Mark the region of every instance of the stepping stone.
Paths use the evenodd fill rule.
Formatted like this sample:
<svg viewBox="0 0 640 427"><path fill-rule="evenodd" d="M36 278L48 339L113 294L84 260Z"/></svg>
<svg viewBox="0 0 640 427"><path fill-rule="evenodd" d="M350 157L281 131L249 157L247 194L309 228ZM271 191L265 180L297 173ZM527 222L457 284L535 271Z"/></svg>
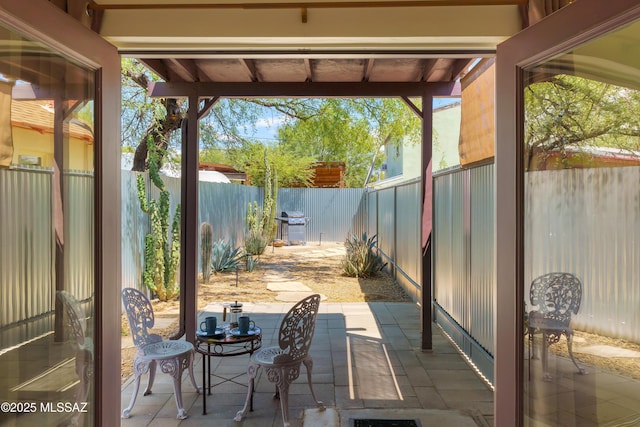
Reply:
<svg viewBox="0 0 640 427"><path fill-rule="evenodd" d="M309 296L314 294L314 292L282 292L275 297L276 300L286 302L297 302ZM326 295L320 294L321 298L321 302L327 299Z"/></svg>
<svg viewBox="0 0 640 427"><path fill-rule="evenodd" d="M300 282L287 281L287 282L272 283L268 283L267 288L269 291L276 292L310 292L313 290Z"/></svg>
<svg viewBox="0 0 640 427"><path fill-rule="evenodd" d="M263 278L264 281L269 282L288 282L292 279L291 278L290 276L281 275L283 276L275 275L265 275Z"/></svg>

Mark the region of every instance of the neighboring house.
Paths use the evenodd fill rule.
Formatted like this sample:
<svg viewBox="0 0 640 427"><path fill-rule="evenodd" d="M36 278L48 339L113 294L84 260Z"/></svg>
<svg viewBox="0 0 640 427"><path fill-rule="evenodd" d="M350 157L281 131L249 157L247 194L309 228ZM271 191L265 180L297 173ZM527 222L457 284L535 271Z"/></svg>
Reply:
<svg viewBox="0 0 640 427"><path fill-rule="evenodd" d="M215 175L214 173L223 175L227 180L227 182L235 183L240 184L245 184L247 179L245 172L239 171L232 166L224 164L213 163L207 162L200 162L199 165L200 175L201 181L203 176L208 174L202 174L205 172L212 172L208 175Z"/></svg>
<svg viewBox="0 0 640 427"><path fill-rule="evenodd" d="M14 100L11 105L11 116L13 148L13 156L12 165L22 165L39 166L48 168L53 166L53 155L54 149L53 144L54 114L53 103L48 101L30 101ZM69 155L65 158L66 164L61 167L66 170L73 170L92 171L94 167L94 151L93 147L94 139L93 132L90 126L76 119L69 120L68 135L65 144L69 151Z"/></svg>
<svg viewBox="0 0 640 427"><path fill-rule="evenodd" d="M461 104L459 101L433 109L433 129L434 136L433 151L433 172L461 164L460 163L458 145L460 130ZM378 174L381 179L369 185L373 188L383 188L403 182L413 180L421 177L421 163L422 155L420 143L415 141L405 141L400 145L388 144L385 148L386 161Z"/></svg>
<svg viewBox="0 0 640 427"><path fill-rule="evenodd" d="M545 152L539 151L532 156L528 169L531 170L558 170L562 169L610 167L632 166L636 166L640 165L640 152L636 151L625 150L618 148L608 147L586 146L570 145L565 147L564 152L557 151L557 150Z"/></svg>
<svg viewBox="0 0 640 427"><path fill-rule="evenodd" d="M236 180L232 181L227 174L224 173L211 167L212 163L206 163L202 162L199 166L199 181L222 183L244 183ZM164 165L161 169L161 174L168 177L177 178L181 178L181 171L178 165L171 163ZM122 153L121 158L121 168L124 170L131 170L133 165L133 153Z"/></svg>

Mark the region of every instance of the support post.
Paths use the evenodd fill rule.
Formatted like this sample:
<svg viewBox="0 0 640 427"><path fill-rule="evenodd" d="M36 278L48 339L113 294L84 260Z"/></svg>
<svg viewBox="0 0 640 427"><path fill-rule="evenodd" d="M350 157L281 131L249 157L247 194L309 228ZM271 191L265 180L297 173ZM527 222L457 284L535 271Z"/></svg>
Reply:
<svg viewBox="0 0 640 427"><path fill-rule="evenodd" d="M432 247L431 243L432 213L433 202L432 197L432 170L431 166L432 154L432 113L433 95L431 91L425 90L422 99L422 190L423 195L421 232L422 234L422 271L421 275L422 305L422 335L421 346L422 350L432 350L433 346L432 331Z"/></svg>
<svg viewBox="0 0 640 427"><path fill-rule="evenodd" d="M182 140L181 206L181 234L182 238L180 268L181 303L184 322L184 331L187 341L194 342L196 331L197 309L197 294L198 284L197 280L198 266L197 262L198 258L198 172L199 151L198 136L198 95L191 94L188 99L187 126L182 128L187 131Z"/></svg>

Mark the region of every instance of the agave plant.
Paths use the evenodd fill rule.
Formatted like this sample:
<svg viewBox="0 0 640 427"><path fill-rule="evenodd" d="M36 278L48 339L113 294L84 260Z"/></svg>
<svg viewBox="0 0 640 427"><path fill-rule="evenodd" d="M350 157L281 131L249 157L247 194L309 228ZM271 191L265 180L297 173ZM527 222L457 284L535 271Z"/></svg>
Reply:
<svg viewBox="0 0 640 427"><path fill-rule="evenodd" d="M350 235L345 242L346 250L346 255L342 262L345 275L352 277L368 278L374 275L384 267L383 261L381 257L377 252L377 235L368 237L365 231L361 236Z"/></svg>
<svg viewBox="0 0 640 427"><path fill-rule="evenodd" d="M247 254L246 257L245 263L246 271L248 272L252 272L259 263L259 262L258 258L250 254Z"/></svg>
<svg viewBox="0 0 640 427"><path fill-rule="evenodd" d="M219 240L213 244L212 251L212 268L216 273L226 271L237 269L238 264L242 261L244 255L241 248L234 248L230 242L224 242L223 240Z"/></svg>

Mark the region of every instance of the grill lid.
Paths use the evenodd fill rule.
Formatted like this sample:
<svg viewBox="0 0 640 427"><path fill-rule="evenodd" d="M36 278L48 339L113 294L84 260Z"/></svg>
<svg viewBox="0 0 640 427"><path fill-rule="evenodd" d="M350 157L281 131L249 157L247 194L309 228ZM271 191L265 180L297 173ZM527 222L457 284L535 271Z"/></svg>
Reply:
<svg viewBox="0 0 640 427"><path fill-rule="evenodd" d="M284 218L304 218L304 216L303 212L299 211L282 211L281 216Z"/></svg>

